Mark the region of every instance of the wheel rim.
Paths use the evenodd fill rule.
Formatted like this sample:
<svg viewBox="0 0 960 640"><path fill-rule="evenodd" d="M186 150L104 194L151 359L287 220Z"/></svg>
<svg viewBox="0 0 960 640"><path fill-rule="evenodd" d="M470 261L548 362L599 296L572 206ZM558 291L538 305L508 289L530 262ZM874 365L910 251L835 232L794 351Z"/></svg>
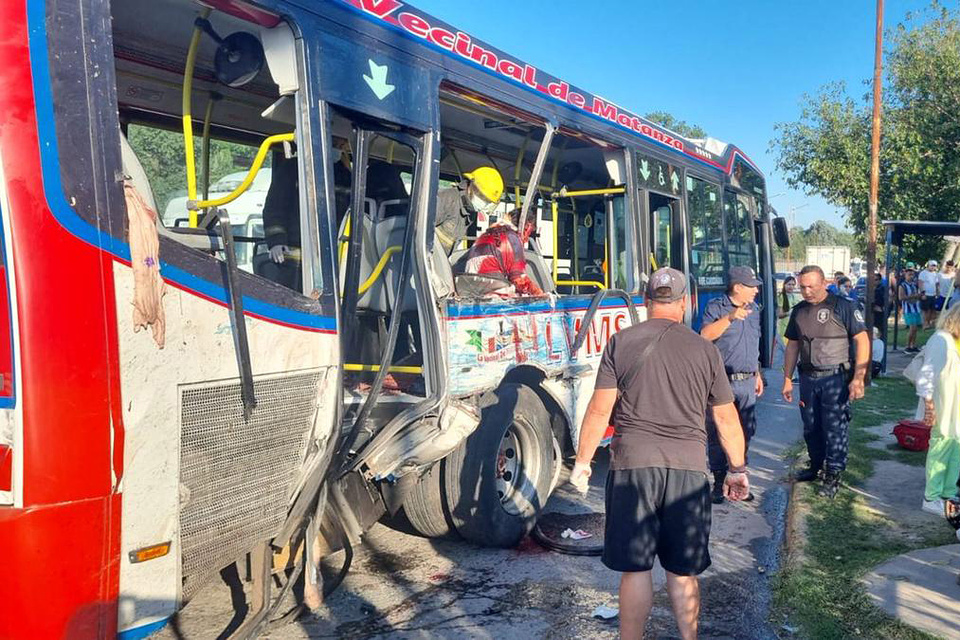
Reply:
<svg viewBox="0 0 960 640"><path fill-rule="evenodd" d="M508 513L515 516L521 516L535 510L536 480L542 471L541 467L540 445L531 428L520 421L514 421L505 432L501 440L496 462L496 486L502 508Z"/></svg>

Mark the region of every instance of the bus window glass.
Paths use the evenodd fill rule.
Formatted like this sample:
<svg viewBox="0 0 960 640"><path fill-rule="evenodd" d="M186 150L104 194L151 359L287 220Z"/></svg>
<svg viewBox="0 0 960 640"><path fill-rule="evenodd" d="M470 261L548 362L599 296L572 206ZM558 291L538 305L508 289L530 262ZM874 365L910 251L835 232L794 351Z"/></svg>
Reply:
<svg viewBox="0 0 960 640"><path fill-rule="evenodd" d="M362 196L363 206L357 227L351 229L350 198L346 198L346 207L338 213L338 271L342 292L350 285L357 289L356 312L345 348L346 358L344 382L349 400L356 409L375 378L382 359L390 323L396 317L400 324L390 363L390 369L384 383L384 392L397 398L425 396L426 390L423 375L423 342L416 298L410 277L401 299L397 298L410 215L411 193L418 157L414 148L383 135L371 135L365 167L365 188ZM335 110L333 116L333 147L347 149L354 131L350 112ZM350 163L334 167L335 189L352 195L352 171L359 159L342 153L337 161ZM357 281L348 284L348 248L351 243L358 244L359 267Z"/></svg>
<svg viewBox="0 0 960 640"><path fill-rule="evenodd" d="M657 208L653 213L654 228L653 231L653 239L655 264L657 268L664 266L669 266L673 264L671 246L672 213L669 205L664 205Z"/></svg>
<svg viewBox="0 0 960 640"><path fill-rule="evenodd" d="M723 238L721 224L721 202L719 186L689 175L686 182L691 232L691 272L700 286L723 286L724 280Z"/></svg>
<svg viewBox="0 0 960 640"><path fill-rule="evenodd" d="M314 234L301 232L310 217L300 210L312 190L301 189L300 178L309 165L304 159L310 148L298 149L295 142L276 143L264 148L265 160L248 183L255 157L268 136L296 134L298 121L297 93L282 95L266 65L245 84L227 87L212 80L217 50L215 39L204 37L198 41L193 77L192 111L196 199L213 203L193 216L200 219L215 205L229 214L238 268L302 294L307 286L316 298L323 285L315 241L307 242ZM141 166L149 184L134 185L146 202L157 209L161 235L221 260L225 258L218 240L184 229L191 226L187 189L188 182L181 102L178 91L171 91L169 73L143 61L162 61L171 69L186 70L187 53L183 45L190 40L194 26L191 19L176 23L173 15L193 14L196 9L188 3L171 0L156 0L171 17L168 29L149 33L133 3L112 3L114 51L125 53L116 57L116 71L119 121L124 132L123 149L124 173L135 175ZM250 23L215 11L209 18L217 33L250 32ZM204 130L208 132L209 155L204 157ZM311 268L308 277L303 272L304 264ZM288 62L296 68L295 58Z"/></svg>
<svg viewBox="0 0 960 640"><path fill-rule="evenodd" d="M553 290L548 268L539 250L537 235L542 240L546 223L541 221L545 200L538 199L529 210L527 219L536 225L535 232L523 249L527 279L536 287L529 287L521 281L519 294L508 273L489 273L490 261L479 272L481 261L469 264L471 248L479 237L495 225L501 225L512 210L520 208L545 131L543 125L533 117L452 86L444 85L440 93L441 143L440 177L436 201L434 252L440 251L448 257L459 296L480 297L484 285L495 286L499 279L498 295L518 295ZM481 274L484 278L471 278Z"/></svg>
<svg viewBox="0 0 960 640"><path fill-rule="evenodd" d="M554 138L541 181L541 192L547 194L551 215L541 227L540 244L558 291L562 294L591 294L603 288L632 289L633 267L636 263L635 251L628 238L625 198L622 186L615 183L623 156L622 150L595 138L562 130Z"/></svg>
<svg viewBox="0 0 960 640"><path fill-rule="evenodd" d="M724 198L724 226L727 243L727 250L730 266L747 266L755 268L755 256L752 231L753 223L750 208L750 204L746 197L727 191Z"/></svg>
<svg viewBox="0 0 960 640"><path fill-rule="evenodd" d="M630 263L627 250L629 246L627 239L627 221L625 213L625 197L618 197L611 200L612 233L610 235L612 243L610 253L612 259L612 276L611 283L614 288L626 291L630 290L627 276Z"/></svg>

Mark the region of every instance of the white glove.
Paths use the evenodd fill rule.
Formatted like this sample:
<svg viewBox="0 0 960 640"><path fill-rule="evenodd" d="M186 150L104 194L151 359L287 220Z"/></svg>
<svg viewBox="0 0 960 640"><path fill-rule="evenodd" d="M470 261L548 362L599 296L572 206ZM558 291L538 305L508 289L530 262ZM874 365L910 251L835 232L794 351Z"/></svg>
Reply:
<svg viewBox="0 0 960 640"><path fill-rule="evenodd" d="M582 494L586 495L589 489L589 481L592 471L590 465L576 462L570 476L569 482Z"/></svg>
<svg viewBox="0 0 960 640"><path fill-rule="evenodd" d="M277 245L269 249L269 254L272 261L276 263L281 264L284 262L286 254L290 253L290 248L286 245Z"/></svg>

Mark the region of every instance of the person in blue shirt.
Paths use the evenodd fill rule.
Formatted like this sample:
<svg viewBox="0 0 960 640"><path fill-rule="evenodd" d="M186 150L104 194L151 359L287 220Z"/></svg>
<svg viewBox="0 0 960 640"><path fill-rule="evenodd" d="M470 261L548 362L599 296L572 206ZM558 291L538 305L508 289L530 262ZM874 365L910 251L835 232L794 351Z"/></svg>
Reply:
<svg viewBox="0 0 960 640"><path fill-rule="evenodd" d="M711 300L705 308L702 320L701 336L713 342L721 354L734 397L747 449L756 429L756 416L755 412L757 397L763 393L763 381L759 369L761 330L761 320L758 306L754 301L758 293L761 282L749 266L735 266L728 271L728 290L725 295ZM723 486L728 470L726 457L721 446L716 428L708 414L707 421L709 466L714 478L714 483L711 497L714 504L720 504L724 501ZM752 493L745 500L753 500Z"/></svg>

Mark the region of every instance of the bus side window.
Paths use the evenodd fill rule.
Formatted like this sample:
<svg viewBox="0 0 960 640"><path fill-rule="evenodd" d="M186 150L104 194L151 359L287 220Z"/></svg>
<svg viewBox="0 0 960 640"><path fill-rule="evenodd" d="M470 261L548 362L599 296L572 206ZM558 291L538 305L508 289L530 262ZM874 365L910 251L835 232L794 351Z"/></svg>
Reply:
<svg viewBox="0 0 960 640"><path fill-rule="evenodd" d="M719 185L688 175L686 183L691 232L691 273L696 279L699 285L709 287L722 287L725 281L724 270L721 201Z"/></svg>
<svg viewBox="0 0 960 640"><path fill-rule="evenodd" d="M730 266L748 266L755 268L755 254L753 246L752 219L748 202L745 197L730 191L724 191L724 227L727 245L727 250Z"/></svg>

